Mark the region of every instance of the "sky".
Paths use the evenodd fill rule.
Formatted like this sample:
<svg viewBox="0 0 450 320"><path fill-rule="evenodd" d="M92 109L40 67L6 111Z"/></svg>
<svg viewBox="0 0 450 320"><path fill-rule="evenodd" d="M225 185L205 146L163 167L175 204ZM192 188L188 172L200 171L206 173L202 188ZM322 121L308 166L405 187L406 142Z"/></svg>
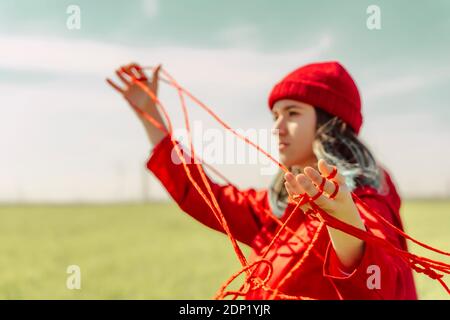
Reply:
<svg viewBox="0 0 450 320"><path fill-rule="evenodd" d="M113 76L116 68L133 60L149 66L160 63L184 86L234 128L270 131L272 118L267 106L268 95L273 85L289 72L304 64L317 61L338 60L351 72L362 94L364 123L360 135L378 160L390 172L402 197L450 197L450 105L450 1L435 0L424 5L417 1L285 1L207 1L141 0L122 2L100 1L49 1L1 0L0 8L0 202L130 201L167 198L165 192L144 166L152 150L142 127L124 100L105 83L104 78ZM241 188L265 188L273 177L261 174L261 164L223 164L216 167ZM177 129L182 126L180 105L173 89L161 83L160 95ZM192 119L207 129L220 128L207 114L191 104ZM380 7L381 30L370 30L366 24L369 15L366 11L371 4ZM69 5L80 7L80 29L71 29L67 27Z"/></svg>

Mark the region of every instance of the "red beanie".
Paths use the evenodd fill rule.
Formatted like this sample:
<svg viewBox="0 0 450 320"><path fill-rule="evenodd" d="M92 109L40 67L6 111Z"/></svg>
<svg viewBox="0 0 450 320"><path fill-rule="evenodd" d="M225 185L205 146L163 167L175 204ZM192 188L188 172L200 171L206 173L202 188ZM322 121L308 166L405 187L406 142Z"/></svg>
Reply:
<svg viewBox="0 0 450 320"><path fill-rule="evenodd" d="M277 84L273 88L269 97L269 106L271 110L278 100L287 99L291 99L310 104L340 118L354 129L355 133L358 134L362 124L361 101L357 86L348 72L340 63L332 61L330 62L325 62L309 64L299 68L289 74Z"/></svg>

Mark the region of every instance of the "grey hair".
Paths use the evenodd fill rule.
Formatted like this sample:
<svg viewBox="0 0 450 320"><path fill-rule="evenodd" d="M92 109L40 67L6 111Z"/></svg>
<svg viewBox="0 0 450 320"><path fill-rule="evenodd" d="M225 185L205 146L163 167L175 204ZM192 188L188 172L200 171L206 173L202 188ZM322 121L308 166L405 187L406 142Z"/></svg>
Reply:
<svg viewBox="0 0 450 320"><path fill-rule="evenodd" d="M318 159L324 159L329 163L336 166L338 170L345 178L348 187L352 191L358 187L367 185L377 189L378 192L384 193L383 177L382 170L370 151L356 135L352 129L348 130L347 124L337 117L333 117L324 124L317 130L316 137L313 143L313 152Z"/></svg>

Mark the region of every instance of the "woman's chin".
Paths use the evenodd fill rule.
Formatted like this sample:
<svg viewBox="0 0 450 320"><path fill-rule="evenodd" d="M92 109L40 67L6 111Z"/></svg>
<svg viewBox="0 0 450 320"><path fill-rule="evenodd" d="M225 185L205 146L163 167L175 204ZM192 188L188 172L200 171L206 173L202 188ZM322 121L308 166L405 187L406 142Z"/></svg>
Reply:
<svg viewBox="0 0 450 320"><path fill-rule="evenodd" d="M280 164L281 162L284 166L288 167L292 166L292 161L290 161L289 157L285 156L287 155L280 154Z"/></svg>

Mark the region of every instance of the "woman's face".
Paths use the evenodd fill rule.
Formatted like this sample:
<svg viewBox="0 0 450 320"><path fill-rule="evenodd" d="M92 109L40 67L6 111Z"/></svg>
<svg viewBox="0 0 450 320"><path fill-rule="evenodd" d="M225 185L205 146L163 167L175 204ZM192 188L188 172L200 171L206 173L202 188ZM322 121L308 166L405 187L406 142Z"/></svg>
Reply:
<svg viewBox="0 0 450 320"><path fill-rule="evenodd" d="M312 105L293 100L286 99L277 101L274 105L272 111L275 123L274 128L279 136L279 146L280 160L286 167L297 166L302 168L309 165L314 167L317 160L312 149L312 144L315 136L316 128L316 113Z"/></svg>

